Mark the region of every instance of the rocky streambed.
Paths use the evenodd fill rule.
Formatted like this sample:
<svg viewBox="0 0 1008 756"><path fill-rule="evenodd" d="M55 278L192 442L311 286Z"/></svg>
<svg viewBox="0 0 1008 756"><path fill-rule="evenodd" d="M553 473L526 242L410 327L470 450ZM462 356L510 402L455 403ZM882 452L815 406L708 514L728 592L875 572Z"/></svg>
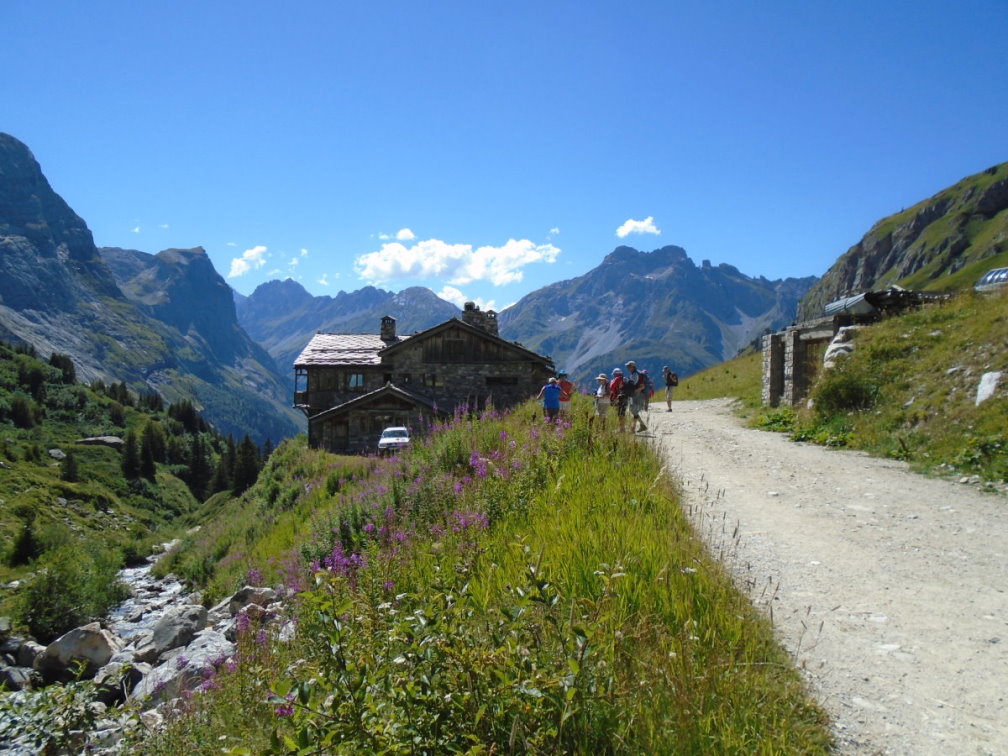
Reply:
<svg viewBox="0 0 1008 756"><path fill-rule="evenodd" d="M273 588L246 586L208 610L203 604L201 594L188 592L174 575L158 578L151 573L156 557L151 557L146 565L122 570L119 577L129 588L131 596L101 621L78 627L44 646L29 638L18 637L0 628L0 681L9 692L0 693L0 753L34 754L46 752L45 735L33 734L41 700L49 686L72 682L82 670L82 679L92 682L93 699L86 704L96 725L91 731L76 733L78 743L112 752L124 733L123 704L129 704L130 711L138 711L145 726L154 728L162 721L165 707L188 691L210 687L220 667L234 664L238 632L272 623L280 637L292 634L292 625L285 622L280 596ZM53 738L66 737L66 733L53 733Z"/></svg>

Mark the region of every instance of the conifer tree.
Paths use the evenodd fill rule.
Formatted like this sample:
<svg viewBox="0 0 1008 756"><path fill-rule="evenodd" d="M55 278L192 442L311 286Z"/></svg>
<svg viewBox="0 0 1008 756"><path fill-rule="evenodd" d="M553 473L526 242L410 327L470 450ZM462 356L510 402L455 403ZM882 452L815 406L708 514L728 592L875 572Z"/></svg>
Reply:
<svg viewBox="0 0 1008 756"><path fill-rule="evenodd" d="M239 495L254 484L259 472L259 451L256 445L246 434L237 450L232 490L235 495Z"/></svg>
<svg viewBox="0 0 1008 756"><path fill-rule="evenodd" d="M134 479L140 476L141 468L141 461L136 436L133 430L127 432L124 443L122 463L121 464L123 475L128 479Z"/></svg>
<svg viewBox="0 0 1008 756"><path fill-rule="evenodd" d="M210 462L207 457L206 448L199 434L194 434L192 439L189 456L189 466L186 481L195 498L199 501L203 501L208 492L208 488L213 472Z"/></svg>

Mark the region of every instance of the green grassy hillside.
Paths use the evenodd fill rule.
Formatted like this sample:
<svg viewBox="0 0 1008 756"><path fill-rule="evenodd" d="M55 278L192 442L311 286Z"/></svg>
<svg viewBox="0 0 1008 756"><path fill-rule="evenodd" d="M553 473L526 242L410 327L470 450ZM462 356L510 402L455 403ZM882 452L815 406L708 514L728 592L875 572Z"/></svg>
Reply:
<svg viewBox="0 0 1008 756"><path fill-rule="evenodd" d="M33 349L0 343L0 587L0 614L10 614L42 642L102 614L108 604L119 597L114 578L117 568L142 560L173 532L179 519L194 512L200 500L212 490L231 490L241 447L211 431L189 403L165 406L158 395L136 396L122 384L77 384L73 362L62 354L43 361ZM125 443L121 447L81 442L99 436L116 437ZM245 473L246 487L258 469L258 459L253 472Z"/></svg>
<svg viewBox="0 0 1008 756"><path fill-rule="evenodd" d="M960 291L968 289L988 270L1008 264L1008 163L1003 163L964 179L931 197L877 222L862 239L835 262L819 282L813 286L798 306L799 321L821 317L825 305L841 296L896 285L915 290Z"/></svg>
<svg viewBox="0 0 1008 756"><path fill-rule="evenodd" d="M303 439L283 442L254 486L202 528L213 535L191 537L172 558L172 568L195 575L209 562L215 565L206 578L215 594L250 580L287 587L298 637L279 644L269 627L239 635L239 662L197 693L165 730L138 745L145 754L215 753L232 743L253 752L296 754L302 746L340 743L341 752L434 753L827 753L830 739L822 711L807 697L789 658L775 643L768 621L756 612L690 529L674 489L650 445L593 427L588 397L577 396L571 423L545 424L531 403L506 416L456 417L397 457L349 461L305 448Z"/></svg>
<svg viewBox="0 0 1008 756"><path fill-rule="evenodd" d="M813 408L800 411L794 419L792 433L795 438L867 450L873 454L907 460L917 470L966 475L978 475L993 481L1008 481L1008 295L1003 291L1000 295L963 294L947 304L932 305L863 329L856 337L854 353L820 377L811 394ZM977 406L977 386L983 374L998 371L1003 374L995 395Z"/></svg>
<svg viewBox="0 0 1008 756"><path fill-rule="evenodd" d="M795 439L867 451L873 454L906 460L918 471L957 475L978 475L990 481L1008 481L1008 293L979 295L969 291L948 302L930 306L865 327L856 335L853 356L841 360L834 370L821 374L811 393L812 407L769 409L760 407L761 354L745 355L693 375L679 386L675 399L740 398L744 410L760 428L790 432ZM979 406L974 403L981 375L996 371L1003 373L996 395Z"/></svg>

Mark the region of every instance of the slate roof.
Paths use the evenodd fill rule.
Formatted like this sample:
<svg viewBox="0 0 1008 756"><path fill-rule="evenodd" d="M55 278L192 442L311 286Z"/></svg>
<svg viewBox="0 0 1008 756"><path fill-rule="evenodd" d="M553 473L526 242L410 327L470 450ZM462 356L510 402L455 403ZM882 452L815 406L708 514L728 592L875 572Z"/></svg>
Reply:
<svg viewBox="0 0 1008 756"><path fill-rule="evenodd" d="M316 333L295 361L294 368L321 365L381 365L380 351L390 345L377 334L348 334ZM399 338L394 343L404 340Z"/></svg>

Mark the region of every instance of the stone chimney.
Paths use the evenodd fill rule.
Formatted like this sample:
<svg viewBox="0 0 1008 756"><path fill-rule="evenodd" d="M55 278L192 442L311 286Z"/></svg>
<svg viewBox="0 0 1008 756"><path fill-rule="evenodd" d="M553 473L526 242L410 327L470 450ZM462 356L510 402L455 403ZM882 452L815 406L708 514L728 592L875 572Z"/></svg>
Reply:
<svg viewBox="0 0 1008 756"><path fill-rule="evenodd" d="M396 340L396 320L393 316L386 315L381 320L380 339L385 342L391 342Z"/></svg>
<svg viewBox="0 0 1008 756"><path fill-rule="evenodd" d="M464 304L462 316L462 321L467 324L481 329L495 336L499 336L497 318L497 313L492 310L488 310L484 314L474 302L470 301Z"/></svg>

